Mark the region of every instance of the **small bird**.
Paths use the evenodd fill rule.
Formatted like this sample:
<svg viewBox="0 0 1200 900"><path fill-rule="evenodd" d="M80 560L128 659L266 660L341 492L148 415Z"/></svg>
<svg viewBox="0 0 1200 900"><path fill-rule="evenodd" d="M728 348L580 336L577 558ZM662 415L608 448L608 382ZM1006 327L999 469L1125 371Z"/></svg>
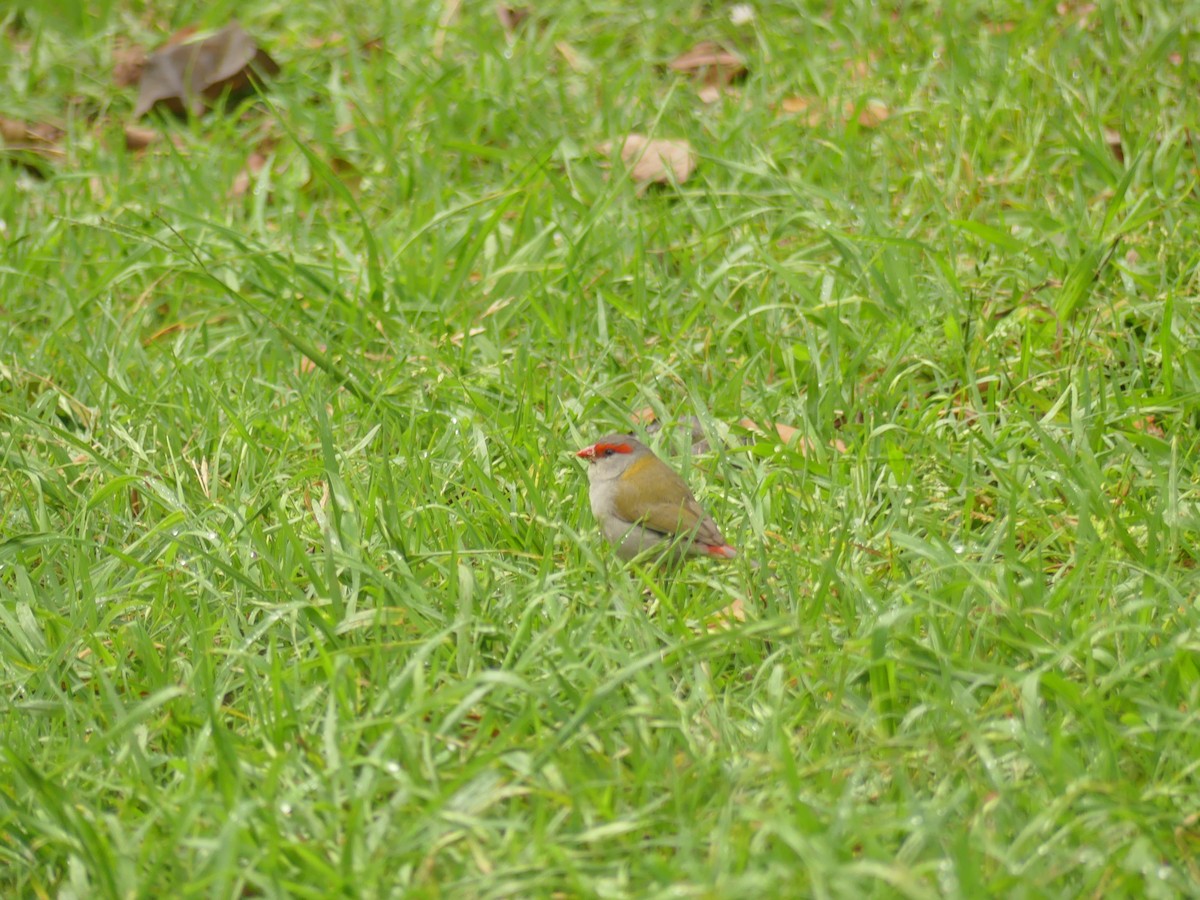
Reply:
<svg viewBox="0 0 1200 900"><path fill-rule="evenodd" d="M588 461L589 497L592 511L608 541L614 546L618 557L629 560L644 554L680 560L689 555L728 558L737 557L737 551L727 543L713 519L701 508L683 479L648 448L630 434L610 434L578 452L577 456Z"/></svg>

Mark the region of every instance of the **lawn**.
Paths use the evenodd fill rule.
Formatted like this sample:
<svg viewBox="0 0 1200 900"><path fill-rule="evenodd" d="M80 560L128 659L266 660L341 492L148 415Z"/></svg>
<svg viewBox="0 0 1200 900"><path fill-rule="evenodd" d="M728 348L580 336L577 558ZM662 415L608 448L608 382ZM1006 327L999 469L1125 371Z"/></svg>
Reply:
<svg viewBox="0 0 1200 900"><path fill-rule="evenodd" d="M185 3L169 12L138 0L10 5L0 18L5 144L0 184L0 893L17 897L1167 897L1200 894L1200 309L1200 55L1194 2L929 2L547 3L509 29L490 3L359 4ZM636 418L742 553L730 563L696 560L671 579L611 557L591 516L579 449ZM114 82L113 69L191 23L208 35L236 17L281 67L258 94L193 117L134 116L138 86ZM651 186L633 180L615 150L629 133L689 142L696 170ZM670 69L670 61L704 39L738 52L747 74L732 84ZM693 451L680 424L696 416L708 441ZM134 125L152 142L126 146Z"/></svg>

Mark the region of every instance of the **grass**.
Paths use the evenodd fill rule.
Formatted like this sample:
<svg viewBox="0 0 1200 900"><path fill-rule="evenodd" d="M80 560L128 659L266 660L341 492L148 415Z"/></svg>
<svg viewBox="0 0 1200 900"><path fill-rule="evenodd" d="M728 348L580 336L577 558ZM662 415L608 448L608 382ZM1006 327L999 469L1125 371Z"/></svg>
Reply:
<svg viewBox="0 0 1200 900"><path fill-rule="evenodd" d="M1189 18L1174 2L1112 3L754 4L754 21L735 26L721 4L548 4L509 40L484 4L439 29L440 6L183 5L169 21L139 2L7 13L5 117L59 123L67 133L43 180L0 165L0 709L0 885L9 896L1148 896L1200 895L1200 577L1196 574L1198 386L1197 46ZM696 564L665 586L608 558L587 508L584 474L571 452L648 406L666 423L698 414L717 449L675 460L744 557L730 566ZM115 36L150 46L191 20L216 29L236 13L284 67L264 99L193 121L155 123L170 138L134 155L119 136L135 97L108 82ZM635 131L691 140L701 164L686 185L644 193L607 171L593 147ZM751 70L739 94L707 107L662 64L702 37L740 45ZM742 442L741 418L795 425L807 443ZM268 157L243 195L230 190L254 146ZM779 112L789 96L814 98L821 121ZM740 599L747 621L711 631L705 623ZM856 120L872 99L891 113L874 128Z"/></svg>

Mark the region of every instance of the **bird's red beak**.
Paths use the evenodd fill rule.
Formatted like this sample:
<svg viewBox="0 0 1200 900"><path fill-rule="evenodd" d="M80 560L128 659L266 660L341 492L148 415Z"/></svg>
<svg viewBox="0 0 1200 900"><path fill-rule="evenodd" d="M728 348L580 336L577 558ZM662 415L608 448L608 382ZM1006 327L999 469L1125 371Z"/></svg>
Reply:
<svg viewBox="0 0 1200 900"><path fill-rule="evenodd" d="M595 446L590 446L585 448L584 448L577 452L577 457L585 459L591 459L595 457Z"/></svg>

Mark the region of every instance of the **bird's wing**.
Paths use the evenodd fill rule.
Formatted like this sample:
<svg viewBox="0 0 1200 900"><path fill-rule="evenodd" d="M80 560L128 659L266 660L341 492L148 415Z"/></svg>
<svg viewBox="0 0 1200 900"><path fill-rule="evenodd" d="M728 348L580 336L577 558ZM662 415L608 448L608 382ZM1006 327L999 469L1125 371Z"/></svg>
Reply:
<svg viewBox="0 0 1200 900"><path fill-rule="evenodd" d="M676 483L675 497L683 496L681 501L659 500L648 503L640 513L629 499L618 494L616 501L616 511L621 518L668 537L691 535L700 543L717 546L724 545L725 541L714 521L704 512L683 481L675 472L663 475Z"/></svg>

